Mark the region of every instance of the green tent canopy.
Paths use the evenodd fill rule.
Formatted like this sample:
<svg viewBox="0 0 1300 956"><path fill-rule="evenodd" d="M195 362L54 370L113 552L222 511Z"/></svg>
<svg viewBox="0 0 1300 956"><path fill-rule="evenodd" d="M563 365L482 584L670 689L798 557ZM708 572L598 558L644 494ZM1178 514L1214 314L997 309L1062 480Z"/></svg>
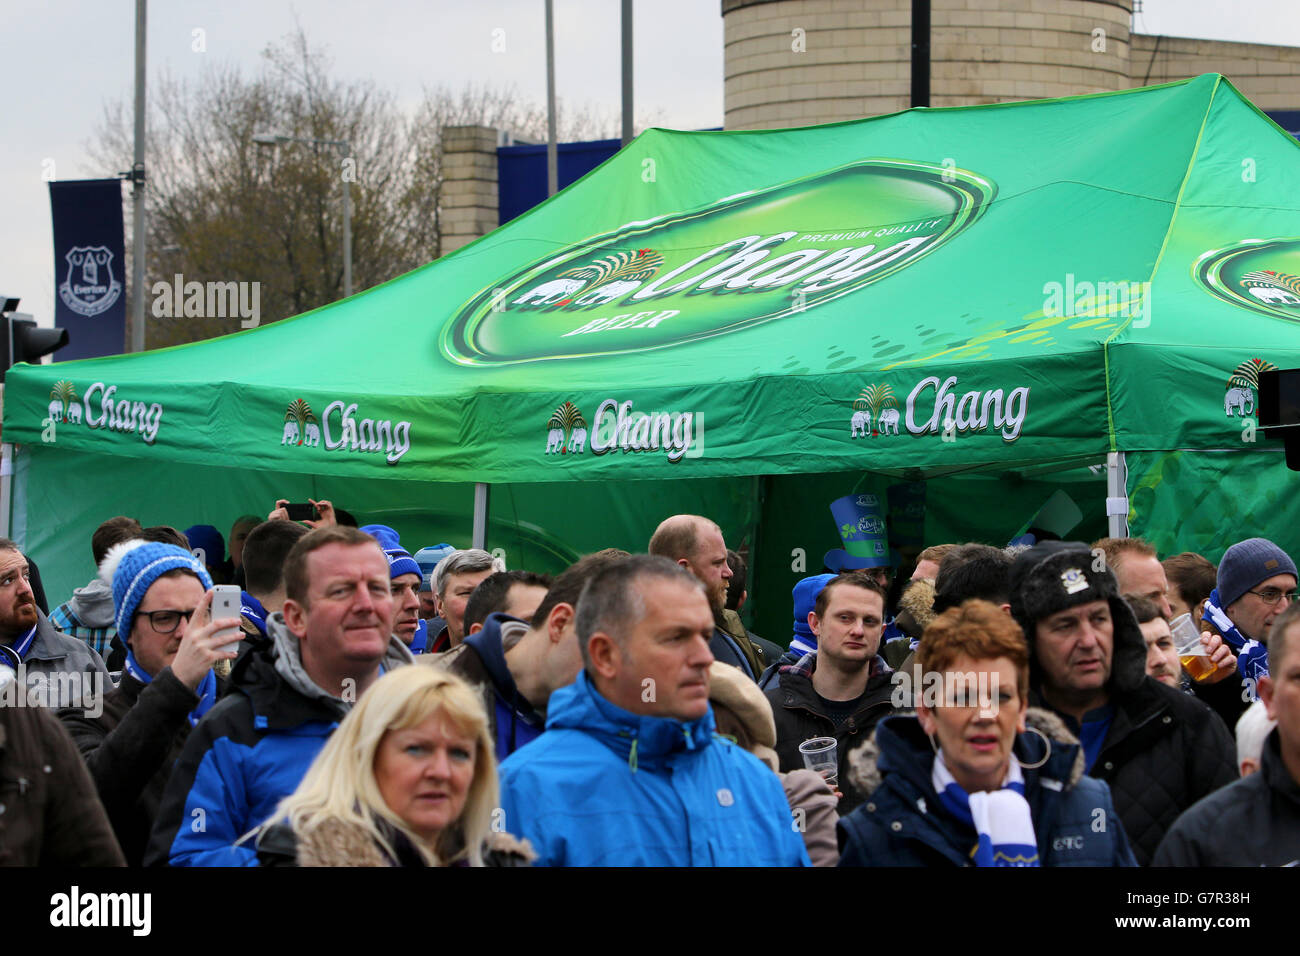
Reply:
<svg viewBox="0 0 1300 956"><path fill-rule="evenodd" d="M156 522L227 524L239 512L268 510L276 497L331 496L363 517L392 520L413 547L465 533L477 483L492 487L487 543L513 553L512 565L560 567L580 551L611 545L641 550L656 522L676 509L708 513L759 555L753 587L774 638L788 625L788 588L840 542L826 506L842 495L927 484L911 535L918 540L1009 539L1057 489L1065 489L1086 515L1073 537L1129 526L1165 551L1195 549L1215 559L1230 542L1261 533L1299 551L1280 445L1254 433L1258 372L1300 365L1300 146L1216 74L1195 79L1124 92L990 106L919 110L809 129L699 133L649 130L580 182L467 247L392 281L306 315L209 341L135 355L13 368L6 383L4 441L16 444L11 527L63 592L88 577L87 538L99 520L122 511Z"/></svg>

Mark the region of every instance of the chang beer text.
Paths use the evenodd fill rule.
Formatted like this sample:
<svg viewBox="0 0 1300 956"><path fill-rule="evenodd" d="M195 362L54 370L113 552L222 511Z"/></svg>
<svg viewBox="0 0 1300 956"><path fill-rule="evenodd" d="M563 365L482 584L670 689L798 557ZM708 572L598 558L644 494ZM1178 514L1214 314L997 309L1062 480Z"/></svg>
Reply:
<svg viewBox="0 0 1300 956"><path fill-rule="evenodd" d="M731 196L705 207L631 223L525 267L475 296L444 328L440 346L456 363L490 365L622 353L674 346L735 332L813 310L908 268L974 222L997 192L992 182L973 173L901 160L864 160L767 189Z"/></svg>

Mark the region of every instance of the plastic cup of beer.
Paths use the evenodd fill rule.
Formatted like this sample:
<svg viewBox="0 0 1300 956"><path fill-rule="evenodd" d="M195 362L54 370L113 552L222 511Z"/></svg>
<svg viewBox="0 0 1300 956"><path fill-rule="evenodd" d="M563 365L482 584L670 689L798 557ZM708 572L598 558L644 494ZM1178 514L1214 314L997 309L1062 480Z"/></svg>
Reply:
<svg viewBox="0 0 1300 956"><path fill-rule="evenodd" d="M1208 652L1201 640L1201 633L1189 614L1185 613L1170 621L1170 628L1181 664L1194 681L1202 682L1214 674L1217 668L1211 661Z"/></svg>
<svg viewBox="0 0 1300 956"><path fill-rule="evenodd" d="M832 737L817 737L805 741L798 746L805 767L821 774L832 789L838 789L838 773L837 740Z"/></svg>

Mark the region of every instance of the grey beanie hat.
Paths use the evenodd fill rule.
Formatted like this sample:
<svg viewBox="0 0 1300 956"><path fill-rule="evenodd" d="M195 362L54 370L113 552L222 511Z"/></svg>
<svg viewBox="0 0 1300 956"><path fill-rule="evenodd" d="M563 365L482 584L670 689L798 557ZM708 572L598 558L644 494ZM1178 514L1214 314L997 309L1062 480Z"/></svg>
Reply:
<svg viewBox="0 0 1300 956"><path fill-rule="evenodd" d="M1228 548L1219 564L1217 574L1217 587L1221 608L1225 608L1239 599L1248 591L1263 581L1280 574L1288 574L1298 577L1295 563L1280 547L1265 538L1255 537L1237 543Z"/></svg>

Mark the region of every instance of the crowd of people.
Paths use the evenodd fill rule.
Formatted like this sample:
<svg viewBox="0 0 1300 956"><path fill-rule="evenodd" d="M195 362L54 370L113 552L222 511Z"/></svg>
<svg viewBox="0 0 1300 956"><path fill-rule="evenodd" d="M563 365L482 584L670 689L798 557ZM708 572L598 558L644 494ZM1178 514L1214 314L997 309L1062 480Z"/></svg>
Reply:
<svg viewBox="0 0 1300 956"><path fill-rule="evenodd" d="M11 865L248 866L1250 866L1300 864L1300 635L1296 563L1272 541L1254 537L1229 546L1217 566L1190 551L1164 559L1142 539L933 544L898 568L866 557L793 583L791 633L760 638L742 623L748 566L711 519L690 514L666 517L639 554L610 548L585 556L555 577L506 566L487 551L440 544L408 550L392 527L363 525L327 501L312 502L314 518L294 522L283 500L264 518L240 516L225 539L214 526L148 527L122 515L103 522L90 540L97 575L51 611L35 566L13 541L0 542L0 862ZM213 612L228 584L240 591L239 615Z"/></svg>

